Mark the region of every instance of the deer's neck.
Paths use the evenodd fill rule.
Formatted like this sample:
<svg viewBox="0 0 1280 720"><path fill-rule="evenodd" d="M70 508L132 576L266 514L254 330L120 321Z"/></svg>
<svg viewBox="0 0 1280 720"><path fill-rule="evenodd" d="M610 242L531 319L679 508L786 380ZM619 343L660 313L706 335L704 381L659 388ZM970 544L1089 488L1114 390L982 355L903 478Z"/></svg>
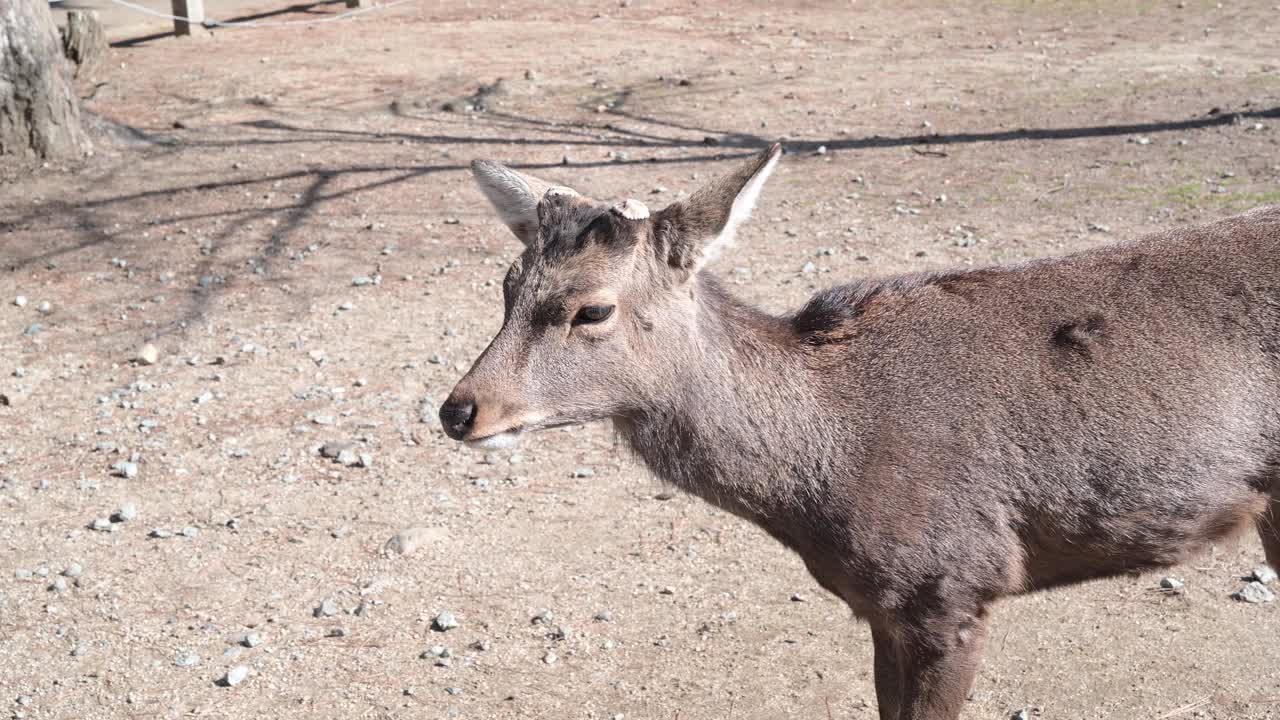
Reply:
<svg viewBox="0 0 1280 720"><path fill-rule="evenodd" d="M787 321L763 313L732 298L712 279L699 277L696 295L698 318L692 341L660 391L633 415L617 420L618 430L650 468L662 478L725 509L753 520L772 530L788 516L823 499L839 453L835 453L831 419L822 414L822 392Z"/></svg>

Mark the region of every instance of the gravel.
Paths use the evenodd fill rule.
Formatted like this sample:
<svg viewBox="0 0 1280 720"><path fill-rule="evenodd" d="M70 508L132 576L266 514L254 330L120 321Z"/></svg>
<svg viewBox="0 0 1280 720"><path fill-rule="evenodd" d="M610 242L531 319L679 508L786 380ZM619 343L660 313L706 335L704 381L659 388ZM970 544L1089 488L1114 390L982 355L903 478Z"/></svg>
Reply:
<svg viewBox="0 0 1280 720"><path fill-rule="evenodd" d="M248 676L250 671L248 667L243 665L237 665L229 670L223 678L218 683L226 687L233 687L244 681Z"/></svg>
<svg viewBox="0 0 1280 720"><path fill-rule="evenodd" d="M444 632L459 627L459 623L452 612L445 610L437 614L432 623L432 630L439 632Z"/></svg>
<svg viewBox="0 0 1280 720"><path fill-rule="evenodd" d="M1185 583L1180 579L1172 577L1165 577L1160 580L1159 587L1164 590L1171 591L1175 593L1180 593L1184 591L1185 587Z"/></svg>
<svg viewBox="0 0 1280 720"><path fill-rule="evenodd" d="M81 564L74 562L70 564L63 570L62 575L69 578L79 578L84 573Z"/></svg>
<svg viewBox="0 0 1280 720"><path fill-rule="evenodd" d="M589 478L595 476L595 470L590 467L580 467L575 469L572 473L572 478Z"/></svg>
<svg viewBox="0 0 1280 720"><path fill-rule="evenodd" d="M1250 577L1255 581L1264 585L1276 581L1278 577L1276 570L1269 566L1264 564L1255 567L1251 572Z"/></svg>
<svg viewBox="0 0 1280 720"><path fill-rule="evenodd" d="M384 545L384 553L390 555L411 555L426 546L445 540L448 536L443 528L413 527L401 531L389 539Z"/></svg>
<svg viewBox="0 0 1280 720"><path fill-rule="evenodd" d="M121 461L111 465L111 474L115 476L127 479L134 479L138 474L138 464L128 461Z"/></svg>
<svg viewBox="0 0 1280 720"><path fill-rule="evenodd" d="M263 643L262 636L256 632L250 632L244 634L240 639L240 644L248 648L253 648L257 647Z"/></svg>
<svg viewBox="0 0 1280 720"><path fill-rule="evenodd" d="M146 343L138 351L136 357L137 362L142 365L153 365L157 363L159 359L159 352L156 346L150 343Z"/></svg>
<svg viewBox="0 0 1280 720"><path fill-rule="evenodd" d="M1253 581L1231 595L1232 599L1243 602L1254 604L1269 603L1275 600L1275 594L1260 582Z"/></svg>
<svg viewBox="0 0 1280 720"><path fill-rule="evenodd" d="M135 503L123 503L112 515L110 519L113 522L117 522L121 523L130 521L136 518L138 512Z"/></svg>
<svg viewBox="0 0 1280 720"><path fill-rule="evenodd" d="M326 598L314 609L313 613L315 617L329 617L337 615L339 610L338 606L335 600L331 598Z"/></svg>
<svg viewBox="0 0 1280 720"><path fill-rule="evenodd" d="M200 663L200 656L194 653L181 653L176 656L173 664L178 667L192 667Z"/></svg>
<svg viewBox="0 0 1280 720"><path fill-rule="evenodd" d="M109 518L104 517L94 518L90 525L90 528L96 531L111 532L114 528Z"/></svg>
<svg viewBox="0 0 1280 720"><path fill-rule="evenodd" d="M559 659L557 655L554 651L547 651L544 655L542 659L544 663L548 665L552 665L556 663Z"/></svg>

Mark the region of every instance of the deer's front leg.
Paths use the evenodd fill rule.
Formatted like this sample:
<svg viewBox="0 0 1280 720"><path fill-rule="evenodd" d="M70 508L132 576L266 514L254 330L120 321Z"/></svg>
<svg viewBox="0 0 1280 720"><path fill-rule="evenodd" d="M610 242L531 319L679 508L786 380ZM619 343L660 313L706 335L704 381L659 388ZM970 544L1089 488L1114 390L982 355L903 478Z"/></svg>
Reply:
<svg viewBox="0 0 1280 720"><path fill-rule="evenodd" d="M883 625L872 625L872 635L874 650L874 682L880 720L898 720L902 696L902 688L899 649L894 639L892 629Z"/></svg>
<svg viewBox="0 0 1280 720"><path fill-rule="evenodd" d="M987 627L985 609L974 611L938 611L903 623L897 636L901 662L901 703L895 720L956 720L959 716L979 665ZM882 712L881 718L894 718Z"/></svg>

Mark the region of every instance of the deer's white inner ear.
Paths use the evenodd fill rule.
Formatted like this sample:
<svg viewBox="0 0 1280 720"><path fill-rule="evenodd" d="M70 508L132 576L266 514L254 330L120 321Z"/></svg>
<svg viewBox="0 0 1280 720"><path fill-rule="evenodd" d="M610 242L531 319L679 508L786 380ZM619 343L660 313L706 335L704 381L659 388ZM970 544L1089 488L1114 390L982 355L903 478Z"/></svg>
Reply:
<svg viewBox="0 0 1280 720"><path fill-rule="evenodd" d="M537 204L549 187L549 183L538 178L520 173L494 162L476 159L471 164L473 174L481 190L494 207L502 221L527 245L532 241L537 229Z"/></svg>
<svg viewBox="0 0 1280 720"><path fill-rule="evenodd" d="M726 248L733 244L738 227L750 217L764 184L775 168L782 154L778 152L745 184L733 201L728 219L720 233L713 239L704 243L702 253L704 262L715 259Z"/></svg>

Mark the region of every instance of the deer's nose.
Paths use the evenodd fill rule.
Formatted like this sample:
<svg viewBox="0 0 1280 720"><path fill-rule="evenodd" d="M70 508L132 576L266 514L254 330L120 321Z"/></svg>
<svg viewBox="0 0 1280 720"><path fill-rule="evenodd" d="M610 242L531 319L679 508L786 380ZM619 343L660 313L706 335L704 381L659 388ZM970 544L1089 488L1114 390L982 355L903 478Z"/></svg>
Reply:
<svg viewBox="0 0 1280 720"><path fill-rule="evenodd" d="M471 430L474 424L476 413L476 405L474 399L468 396L456 397L451 395L442 406L439 413L440 420L447 435L454 440L462 440Z"/></svg>

